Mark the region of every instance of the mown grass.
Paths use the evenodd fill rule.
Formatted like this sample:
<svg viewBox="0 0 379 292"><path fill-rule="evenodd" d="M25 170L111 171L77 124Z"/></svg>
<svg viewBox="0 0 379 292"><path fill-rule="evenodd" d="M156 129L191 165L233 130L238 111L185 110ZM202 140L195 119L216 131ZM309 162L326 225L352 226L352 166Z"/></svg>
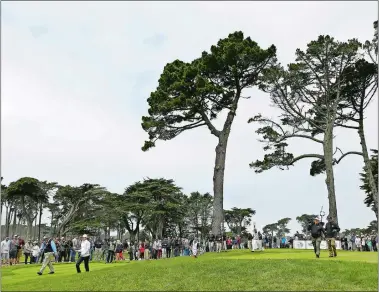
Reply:
<svg viewBox="0 0 379 292"><path fill-rule="evenodd" d="M230 291L242 290L247 291L260 290L333 291L378 291L378 253L362 252L346 252L340 251L337 258L328 258L327 253L323 251L320 259L316 259L311 251L285 250L278 249L252 253L246 250L231 251L219 254L208 253L196 259L189 257L183 257L154 261L143 261L121 262L113 264L95 263L90 263L90 273L77 274L74 264L55 264L56 274L48 275L46 270L42 277L36 274L40 266L33 265L8 267L2 268L2 291L110 291L145 290L166 291L170 290L181 291L197 290Z"/></svg>

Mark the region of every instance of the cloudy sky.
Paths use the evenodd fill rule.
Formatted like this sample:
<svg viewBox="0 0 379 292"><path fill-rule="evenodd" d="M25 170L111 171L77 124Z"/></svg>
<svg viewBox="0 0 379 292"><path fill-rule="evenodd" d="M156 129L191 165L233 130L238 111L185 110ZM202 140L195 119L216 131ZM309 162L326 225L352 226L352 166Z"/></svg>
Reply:
<svg viewBox="0 0 379 292"><path fill-rule="evenodd" d="M306 44L321 34L329 34L342 41L350 38L371 39L373 34L372 22L377 18L377 2L121 2L2 2L2 59L1 118L2 142L2 175L6 184L26 175L63 184L79 185L86 182L99 183L114 192L122 192L126 186L145 177L158 177L173 178L186 193L193 191L212 192L212 180L216 140L206 128L192 130L171 141L157 143L157 147L144 154L140 149L148 135L141 128L141 116L147 113L147 98L157 85L157 81L166 63L177 59L191 61L220 39L235 31L240 30L264 47L275 44L278 50L278 57L283 64L293 61L296 48L305 48ZM225 208L238 207L250 207L258 211L254 219L259 227L285 217L293 218L290 228L294 231L300 229L294 218L304 213L318 213L322 204L327 211L328 202L324 176L309 177L310 161L302 161L288 171L272 170L259 175L249 168L249 163L263 156L262 146L257 140L254 126L247 124L248 117L261 113L273 118L279 113L269 105L268 95L253 89L251 100L241 100L228 147L225 183ZM358 174L362 168L363 160L358 156L349 158L335 168L337 202L341 228L364 227L374 218L374 213L364 206ZM377 99L367 111L366 132L369 148L377 148ZM344 150L359 150L360 145L355 132L337 130L336 144ZM295 154L322 150L317 145L295 139L291 148Z"/></svg>

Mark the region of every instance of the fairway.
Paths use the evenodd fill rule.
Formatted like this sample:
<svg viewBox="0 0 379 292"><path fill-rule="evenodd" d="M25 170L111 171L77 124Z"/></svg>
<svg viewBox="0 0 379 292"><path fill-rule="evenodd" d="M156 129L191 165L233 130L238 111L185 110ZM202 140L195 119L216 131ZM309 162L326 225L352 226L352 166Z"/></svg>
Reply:
<svg viewBox="0 0 379 292"><path fill-rule="evenodd" d="M229 251L225 253L208 253L196 259L189 257L181 257L151 261L120 262L115 264L91 263L90 268L90 273L77 274L74 264L55 264L55 275L48 275L47 269L42 277L36 274L40 266L33 265L8 267L2 269L2 291L28 290L33 291L69 291L88 290L92 291L153 290L174 290L178 291L201 290L233 291L240 290L283 290L322 291L340 290L349 291L378 291L378 252L350 252L340 251L337 258L328 258L327 252L323 251L320 259L315 259L312 251L277 249L252 253L247 250Z"/></svg>

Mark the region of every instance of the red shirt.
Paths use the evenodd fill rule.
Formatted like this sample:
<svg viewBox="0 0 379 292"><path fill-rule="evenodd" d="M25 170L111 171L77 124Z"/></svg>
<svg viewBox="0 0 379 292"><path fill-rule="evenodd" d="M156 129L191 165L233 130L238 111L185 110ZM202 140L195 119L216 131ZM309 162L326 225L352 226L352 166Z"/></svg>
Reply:
<svg viewBox="0 0 379 292"><path fill-rule="evenodd" d="M19 238L19 245L22 247L24 247L25 243L23 239Z"/></svg>

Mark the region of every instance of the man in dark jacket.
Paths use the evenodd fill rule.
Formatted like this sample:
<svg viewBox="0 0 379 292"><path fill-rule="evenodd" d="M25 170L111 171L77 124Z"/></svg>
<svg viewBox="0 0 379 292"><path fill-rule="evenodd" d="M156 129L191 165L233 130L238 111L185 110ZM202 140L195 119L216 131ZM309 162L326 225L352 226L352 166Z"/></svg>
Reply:
<svg viewBox="0 0 379 292"><path fill-rule="evenodd" d="M327 219L328 221L325 226L325 233L328 247L329 253L329 257L336 257L337 255L335 243L335 239L340 229L337 223L336 224L331 216L328 216Z"/></svg>
<svg viewBox="0 0 379 292"><path fill-rule="evenodd" d="M320 246L322 238L322 234L326 234L325 233L323 226L320 222L318 218L315 218L313 222L311 222L308 226L308 231L312 232L311 233L312 239L312 243L314 248L314 252L315 252L317 258L319 258L320 254Z"/></svg>
<svg viewBox="0 0 379 292"><path fill-rule="evenodd" d="M172 239L169 237L168 236L167 243L166 252L167 258L170 258L171 257L172 243Z"/></svg>

